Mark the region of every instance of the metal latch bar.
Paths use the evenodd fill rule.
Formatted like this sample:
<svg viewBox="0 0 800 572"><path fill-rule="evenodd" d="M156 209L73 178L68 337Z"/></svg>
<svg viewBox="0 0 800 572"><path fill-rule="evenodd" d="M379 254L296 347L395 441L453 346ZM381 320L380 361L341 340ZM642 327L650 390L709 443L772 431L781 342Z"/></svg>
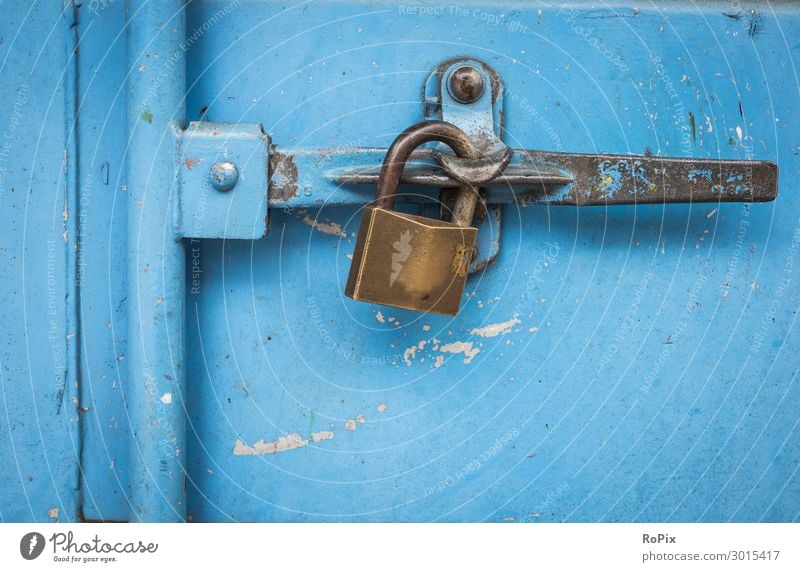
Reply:
<svg viewBox="0 0 800 572"><path fill-rule="evenodd" d="M668 158L654 156L558 153L532 150L515 150L506 169L494 179L480 184L487 192L486 201L491 204L522 203L573 206L600 206L634 204L660 204L700 202L764 202L774 200L777 194L778 169L775 163L762 161ZM363 205L371 200L386 150L373 148L327 149L307 149L284 153L272 148L269 206L282 207L319 207L325 205ZM404 185L414 187L412 192L399 199L408 202L439 202L439 189L456 187L462 184L437 163L437 151L422 148L414 153L400 181Z"/></svg>

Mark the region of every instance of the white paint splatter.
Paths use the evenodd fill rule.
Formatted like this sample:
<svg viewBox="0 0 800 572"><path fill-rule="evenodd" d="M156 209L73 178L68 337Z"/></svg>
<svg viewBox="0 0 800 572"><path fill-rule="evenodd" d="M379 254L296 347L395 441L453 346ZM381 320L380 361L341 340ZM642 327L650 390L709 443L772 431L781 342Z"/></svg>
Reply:
<svg viewBox="0 0 800 572"><path fill-rule="evenodd" d="M423 331L428 331L432 328L428 325L423 325L422 328Z"/></svg>
<svg viewBox="0 0 800 572"><path fill-rule="evenodd" d="M527 330L531 333L534 333L538 331L539 329L539 328L535 326L530 328Z"/></svg>
<svg viewBox="0 0 800 572"><path fill-rule="evenodd" d="M314 219L308 215L304 215L303 222L308 225L325 234L337 236L344 238L347 237L347 233L343 231L340 225L334 222L329 222L325 223Z"/></svg>
<svg viewBox="0 0 800 572"><path fill-rule="evenodd" d="M378 323L385 323L385 319L381 311L378 311L375 316Z"/></svg>
<svg viewBox="0 0 800 572"><path fill-rule="evenodd" d="M480 353L480 349L474 347L472 342L463 342L457 341L448 344L442 345L440 351L444 353L451 353L456 354L463 353L466 359L462 362L465 364L469 364L478 353Z"/></svg>
<svg viewBox="0 0 800 572"><path fill-rule="evenodd" d="M522 323L516 314L512 319L504 322L488 325L470 330L471 334L487 338L490 337L495 337L501 334L510 333L514 325Z"/></svg>
<svg viewBox="0 0 800 572"><path fill-rule="evenodd" d="M172 395L170 392L166 392L160 399L161 403L168 405L172 403Z"/></svg>
<svg viewBox="0 0 800 572"><path fill-rule="evenodd" d="M742 127L738 126L736 127L736 131L739 141L742 141L743 137L743 133L741 128Z"/></svg>
<svg viewBox="0 0 800 572"><path fill-rule="evenodd" d="M445 357L440 355L441 356L437 356L434 363L434 367L437 368L441 367L442 363L443 364Z"/></svg>
<svg viewBox="0 0 800 572"><path fill-rule="evenodd" d="M363 415L364 414L359 413L356 417L355 420L357 423L362 424L366 422L366 420Z"/></svg>
<svg viewBox="0 0 800 572"><path fill-rule="evenodd" d="M275 454L276 453L306 446L309 441L304 439L297 433L292 433L277 439L271 442L265 442L262 438L251 446L249 446L242 441L237 439L233 452L234 456Z"/></svg>
<svg viewBox="0 0 800 572"><path fill-rule="evenodd" d="M58 519L59 517L60 511L59 507L54 507L48 510L48 517L52 519Z"/></svg>
<svg viewBox="0 0 800 572"><path fill-rule="evenodd" d="M377 411L380 413L384 413L386 410L387 409L387 405L385 404L379 404L377 407Z"/></svg>

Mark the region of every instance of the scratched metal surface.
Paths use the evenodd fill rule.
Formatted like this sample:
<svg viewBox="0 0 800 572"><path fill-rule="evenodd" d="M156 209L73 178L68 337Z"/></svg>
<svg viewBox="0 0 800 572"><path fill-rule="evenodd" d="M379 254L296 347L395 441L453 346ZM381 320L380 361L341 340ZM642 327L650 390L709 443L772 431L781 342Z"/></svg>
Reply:
<svg viewBox="0 0 800 572"><path fill-rule="evenodd" d="M460 12L412 13L413 3L204 1L189 4L189 120L259 121L280 149L386 147L397 133L422 117L421 87L433 66L458 54L489 62L505 80L506 142L513 148L775 161L781 169L776 203L592 208L506 205L499 258L468 282L469 297L455 320L353 303L342 294L358 219L355 207L272 210L270 235L257 242L201 240L187 244L189 516L199 520L572 521L688 520L785 521L800 519L796 310L800 224L794 205L798 170L798 17L791 5L714 2L699 7L679 2L624 8L618 3L551 8L544 3L460 3ZM65 65L58 7L10 5L3 22L4 80L0 129L9 124L19 86L30 84L25 119L34 127L10 140L23 165L2 179L0 244L8 260L2 282L0 457L11 470L0 472L0 519L49 521L54 507L60 519L127 519L127 429L124 402L126 336L124 168L124 2L84 3L80 15L80 174L71 199L82 214L80 331L81 387L54 365L60 352L71 356L69 248L47 251L48 242L62 240L64 106L50 102ZM56 318L49 316L48 259L65 282L55 282ZM77 406L81 406L83 471L77 492ZM324 155L318 162L320 173L336 163ZM42 124L58 126L41 138Z"/></svg>

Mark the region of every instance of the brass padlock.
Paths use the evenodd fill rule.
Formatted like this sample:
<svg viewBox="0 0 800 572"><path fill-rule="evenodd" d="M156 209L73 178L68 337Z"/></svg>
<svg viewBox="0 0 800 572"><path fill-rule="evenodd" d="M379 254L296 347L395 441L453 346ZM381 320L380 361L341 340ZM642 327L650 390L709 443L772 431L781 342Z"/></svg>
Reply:
<svg viewBox="0 0 800 572"><path fill-rule="evenodd" d="M425 121L411 126L398 136L389 149L382 166L375 198L364 210L360 224L345 294L353 299L406 309L452 315L457 314L475 246L477 231L471 224L478 197L477 188L471 185L463 185L457 199L452 223L393 211L397 190L405 164L414 149L429 141L440 141L451 147L459 157L476 158L477 152L466 134L453 124L441 121Z"/></svg>

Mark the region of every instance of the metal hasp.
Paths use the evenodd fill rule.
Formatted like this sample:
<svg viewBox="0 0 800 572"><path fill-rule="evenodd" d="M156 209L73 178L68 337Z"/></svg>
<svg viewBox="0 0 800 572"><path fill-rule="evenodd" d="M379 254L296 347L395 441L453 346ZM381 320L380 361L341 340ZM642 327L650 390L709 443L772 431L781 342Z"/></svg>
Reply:
<svg viewBox="0 0 800 572"><path fill-rule="evenodd" d="M186 363L184 323L186 287L185 249L182 238L259 238L267 232L268 139L258 124L241 125L192 123L185 131L185 16L183 0L129 0L127 8L127 62L128 70L127 128L128 132L127 182L131 203L128 212L128 301L129 307L127 407L132 436L129 473L129 520L151 522L185 521L186 517Z"/></svg>
<svg viewBox="0 0 800 572"><path fill-rule="evenodd" d="M465 208L478 231L475 251L469 265L469 273L481 272L499 253L502 224L502 208L498 205L488 205L479 193L479 184L497 177L507 166L511 158L511 150L502 142L503 120L503 85L496 71L486 63L470 58L461 57L448 60L436 67L427 79L424 90L425 107L424 112L427 119L439 119L456 125L466 132L478 150L478 158L460 157L440 147L435 155L437 161L449 175L475 191L469 194L461 192L454 196L446 187L440 196L441 208L440 217L447 217L451 208L455 217L465 216Z"/></svg>
<svg viewBox="0 0 800 572"><path fill-rule="evenodd" d="M461 128L479 151L478 159L459 158L444 146L417 149L411 155L400 177L401 187L411 185L416 188L402 200L439 205L448 205L449 190L469 183L480 187L482 200L476 213L475 226L479 229L476 251L469 271L480 271L498 254L503 204L536 204L558 206L594 206L718 202L762 202L774 200L777 194L778 169L774 162L760 161L674 158L642 155L581 154L508 148L501 139L504 130L503 83L491 66L474 59L461 57L447 60L434 69L424 86L424 118L449 122ZM336 150L303 149L284 154L273 148L269 198L270 207L297 208L343 205L359 206L369 202L370 187L378 184L380 167L387 150L368 148L336 148ZM320 173L320 156L324 156L326 169Z"/></svg>

